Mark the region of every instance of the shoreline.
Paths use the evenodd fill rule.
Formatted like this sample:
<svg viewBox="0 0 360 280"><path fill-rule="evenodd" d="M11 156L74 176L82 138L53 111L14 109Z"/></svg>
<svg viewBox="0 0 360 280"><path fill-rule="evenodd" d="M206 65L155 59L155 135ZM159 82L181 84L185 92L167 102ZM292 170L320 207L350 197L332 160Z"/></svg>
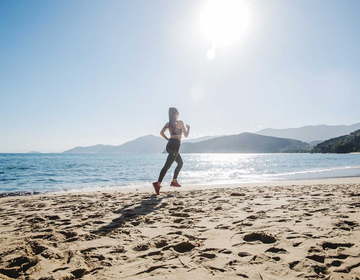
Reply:
<svg viewBox="0 0 360 280"><path fill-rule="evenodd" d="M5 164L5 172L0 172L0 182L4 183L0 186L0 198L4 196L31 195L39 195L43 194L106 191L119 191L126 188L131 190L141 189L153 186L151 178L156 179L160 168L155 168L155 163L160 166L160 155L141 157L143 164L148 167L142 177L138 176L140 166L129 173L126 167L126 161L135 159L125 157L117 160L115 165L111 165L109 160L114 160L107 158L104 165L103 158L81 157L77 167L71 165L69 170L65 169L67 162L64 158L56 161L44 157L48 171L43 174L36 171L29 160L25 161L23 165L18 167ZM301 155L287 156L276 154L252 155L248 156L234 154L230 155L219 155L219 162L215 164L211 170L206 170L197 166L198 161L207 166L209 158L216 160L217 156L207 155L200 161L189 158L188 166L182 171L179 181L183 186L228 184L229 185L253 183L276 182L349 177L360 177L360 159L355 156L346 156L334 157L330 155L309 157ZM89 164L96 169L82 173L83 165ZM165 178L164 187L169 184L170 174ZM247 160L260 158L248 165L244 164ZM269 161L273 162L268 167L260 163ZM56 163L60 165L59 170L55 169ZM226 162L226 167L223 171L223 163ZM237 163L231 165L232 160ZM117 177L118 173L123 175Z"/></svg>
<svg viewBox="0 0 360 280"><path fill-rule="evenodd" d="M278 186L290 186L327 184L360 184L360 176L358 177L344 177L336 178L318 179L296 180L263 181L253 182L224 182L220 183L216 182L212 183L196 184L183 185L178 188L167 185L163 185L160 192L179 191L183 191L215 189L223 188L246 187L255 187ZM6 192L0 193L0 200L6 198L26 197L41 196L45 196L75 194L109 193L153 193L154 191L152 186L145 187L141 185L140 187L124 188L119 187L110 189L108 188L92 190L78 190L50 192L39 192L33 193L29 191L24 191Z"/></svg>

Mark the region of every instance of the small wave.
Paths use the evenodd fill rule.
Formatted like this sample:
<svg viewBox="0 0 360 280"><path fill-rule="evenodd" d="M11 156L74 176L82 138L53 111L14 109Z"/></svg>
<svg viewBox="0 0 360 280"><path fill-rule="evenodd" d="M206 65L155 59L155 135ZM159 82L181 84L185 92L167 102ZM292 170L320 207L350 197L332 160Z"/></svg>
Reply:
<svg viewBox="0 0 360 280"><path fill-rule="evenodd" d="M12 178L3 178L1 179L0 180L0 181L4 182L9 181L14 181L18 179Z"/></svg>
<svg viewBox="0 0 360 280"><path fill-rule="evenodd" d="M4 169L12 170L13 169L17 169L17 167L13 166L9 166Z"/></svg>
<svg viewBox="0 0 360 280"><path fill-rule="evenodd" d="M53 192L58 193L65 193L82 192L86 192L107 191L113 191L127 189L138 189L146 187L152 187L152 183L150 181L146 182L128 183L122 184L118 184L102 186L94 186L74 187L65 188L63 189L53 190Z"/></svg>
<svg viewBox="0 0 360 280"><path fill-rule="evenodd" d="M36 179L33 181L38 182L57 182L59 181L54 179L48 178L49 179L43 178L39 179Z"/></svg>
<svg viewBox="0 0 360 280"><path fill-rule="evenodd" d="M270 176L277 176L298 175L314 173L322 173L326 172L337 171L354 169L360 169L360 167L358 166L346 166L344 167L339 167L320 169L310 170L298 171L282 173L268 174L265 175Z"/></svg>
<svg viewBox="0 0 360 280"><path fill-rule="evenodd" d="M4 192L0 193L0 197L16 196L22 196L29 195L33 195L33 192L27 191L16 191L12 192Z"/></svg>

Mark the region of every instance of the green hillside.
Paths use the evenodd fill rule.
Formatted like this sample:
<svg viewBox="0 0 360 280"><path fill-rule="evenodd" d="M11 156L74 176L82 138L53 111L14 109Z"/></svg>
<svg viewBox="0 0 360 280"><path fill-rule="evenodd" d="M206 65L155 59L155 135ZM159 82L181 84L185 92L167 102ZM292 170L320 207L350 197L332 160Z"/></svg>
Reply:
<svg viewBox="0 0 360 280"><path fill-rule="evenodd" d="M358 131L353 132L348 135L338 137L330 139L319 144L314 147L311 152L314 153L341 153L360 152L360 130L356 130Z"/></svg>

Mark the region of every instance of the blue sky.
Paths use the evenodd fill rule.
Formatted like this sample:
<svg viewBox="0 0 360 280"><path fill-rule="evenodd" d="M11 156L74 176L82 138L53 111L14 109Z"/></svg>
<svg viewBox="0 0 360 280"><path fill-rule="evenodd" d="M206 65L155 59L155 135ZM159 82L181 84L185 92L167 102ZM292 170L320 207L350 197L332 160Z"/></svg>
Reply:
<svg viewBox="0 0 360 280"><path fill-rule="evenodd" d="M44 152L60 152L74 147L101 144L118 145L140 136L158 133L166 122L168 107L175 106L180 110L180 119L191 125L191 133L205 135L235 134L247 131L254 132L267 127L284 128L323 124L352 124L360 122L359 106L360 102L360 16L360 1L306 0L245 0L249 13L247 32L236 43L216 48L216 58L209 60L206 55L212 44L203 35L198 21L206 1L175 0L83 1L26 1L0 0L0 152L26 152L33 150ZM202 89L202 98L194 98L191 93L194 88Z"/></svg>

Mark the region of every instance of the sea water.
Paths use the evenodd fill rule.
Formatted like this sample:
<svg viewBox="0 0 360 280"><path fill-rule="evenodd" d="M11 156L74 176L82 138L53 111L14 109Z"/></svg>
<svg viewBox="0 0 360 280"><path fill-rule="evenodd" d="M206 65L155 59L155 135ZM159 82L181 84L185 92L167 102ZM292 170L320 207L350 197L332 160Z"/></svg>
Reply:
<svg viewBox="0 0 360 280"><path fill-rule="evenodd" d="M151 185L152 181L157 181L158 175L166 160L167 154L0 154L0 193L11 192L29 192L33 193L75 191L104 190L108 189L137 188ZM184 165L178 179L180 183L186 185L247 182L259 182L289 180L321 179L326 178L353 177L360 176L360 154L182 154ZM175 162L164 178L163 185L170 183L176 164Z"/></svg>

